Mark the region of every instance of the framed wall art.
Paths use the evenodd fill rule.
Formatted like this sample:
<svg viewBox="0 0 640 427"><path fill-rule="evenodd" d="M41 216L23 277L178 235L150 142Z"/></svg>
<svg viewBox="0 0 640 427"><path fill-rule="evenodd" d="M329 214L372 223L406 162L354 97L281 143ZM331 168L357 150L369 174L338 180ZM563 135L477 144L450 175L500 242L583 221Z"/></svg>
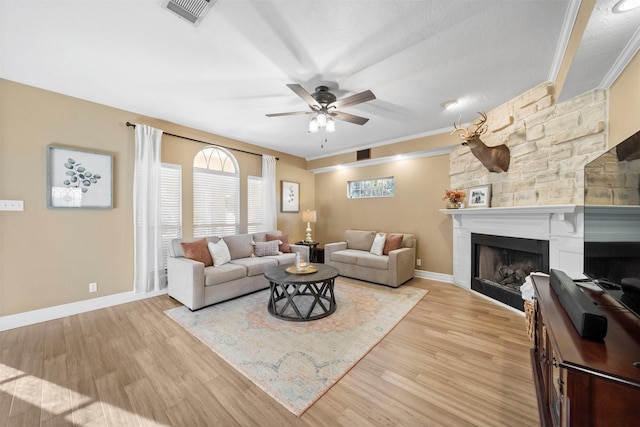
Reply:
<svg viewBox="0 0 640 427"><path fill-rule="evenodd" d="M468 202L468 207L490 207L491 195L491 185L486 185L470 188L467 200Z"/></svg>
<svg viewBox="0 0 640 427"><path fill-rule="evenodd" d="M81 208L88 209L113 209L113 156L109 154L51 145L47 147L47 182L46 195L48 208L75 209Z"/></svg>
<svg viewBox="0 0 640 427"><path fill-rule="evenodd" d="M299 183L295 182L281 180L281 212L299 212Z"/></svg>

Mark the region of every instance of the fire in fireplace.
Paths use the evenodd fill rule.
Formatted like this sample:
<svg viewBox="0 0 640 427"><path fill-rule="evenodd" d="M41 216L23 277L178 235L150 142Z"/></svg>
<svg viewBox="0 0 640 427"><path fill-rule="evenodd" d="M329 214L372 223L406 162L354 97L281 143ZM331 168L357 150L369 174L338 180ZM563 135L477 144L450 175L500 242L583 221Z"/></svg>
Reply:
<svg viewBox="0 0 640 427"><path fill-rule="evenodd" d="M481 293L524 312L524 305L519 288L531 272L549 272L549 241L480 234L471 234L471 274L471 289Z"/></svg>

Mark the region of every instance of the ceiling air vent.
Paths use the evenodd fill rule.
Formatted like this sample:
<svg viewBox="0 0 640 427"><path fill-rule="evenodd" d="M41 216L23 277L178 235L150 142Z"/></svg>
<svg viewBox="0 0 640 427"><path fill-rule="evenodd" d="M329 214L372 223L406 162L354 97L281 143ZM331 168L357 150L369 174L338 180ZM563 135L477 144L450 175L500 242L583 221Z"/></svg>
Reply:
<svg viewBox="0 0 640 427"><path fill-rule="evenodd" d="M198 25L211 8L216 1L217 0L163 0L162 6L176 14L181 18L186 20L194 25Z"/></svg>

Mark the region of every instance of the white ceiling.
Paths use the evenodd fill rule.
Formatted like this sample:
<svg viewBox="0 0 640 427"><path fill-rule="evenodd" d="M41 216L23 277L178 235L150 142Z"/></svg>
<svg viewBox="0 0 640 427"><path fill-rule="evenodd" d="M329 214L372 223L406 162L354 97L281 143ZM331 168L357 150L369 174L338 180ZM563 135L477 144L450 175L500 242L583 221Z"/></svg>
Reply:
<svg viewBox="0 0 640 427"><path fill-rule="evenodd" d="M310 159L449 130L460 115L464 123L475 118L477 110L489 110L544 81L554 80L579 3L573 0L218 0L199 26L194 26L161 7L161 0L120 1L116 0L64 1L0 0L0 76L6 79L150 116ZM561 97L568 98L599 86L611 70L624 65L639 48L640 8L623 15L611 15L612 0L598 0L593 17L601 20L588 28ZM370 118L364 126L337 121L335 134L307 134L308 115L268 118L264 114L306 110L306 104L285 85L296 82L311 92L320 84L328 85L339 99L370 88L378 99L342 109L346 112ZM461 101L454 107L444 111L439 104L452 98Z"/></svg>

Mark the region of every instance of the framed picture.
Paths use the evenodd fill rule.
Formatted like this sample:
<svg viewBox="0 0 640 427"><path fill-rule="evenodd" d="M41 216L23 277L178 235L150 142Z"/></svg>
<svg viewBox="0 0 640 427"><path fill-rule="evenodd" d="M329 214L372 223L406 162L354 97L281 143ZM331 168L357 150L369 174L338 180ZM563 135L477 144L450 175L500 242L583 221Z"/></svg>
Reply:
<svg viewBox="0 0 640 427"><path fill-rule="evenodd" d="M486 185L470 188L467 200L468 204L468 207L490 207L491 195L491 185Z"/></svg>
<svg viewBox="0 0 640 427"><path fill-rule="evenodd" d="M299 212L299 183L287 181L281 180L281 212Z"/></svg>
<svg viewBox="0 0 640 427"><path fill-rule="evenodd" d="M47 182L46 195L48 208L75 209L79 208L90 209L113 209L113 156L108 154L51 145L47 149Z"/></svg>

